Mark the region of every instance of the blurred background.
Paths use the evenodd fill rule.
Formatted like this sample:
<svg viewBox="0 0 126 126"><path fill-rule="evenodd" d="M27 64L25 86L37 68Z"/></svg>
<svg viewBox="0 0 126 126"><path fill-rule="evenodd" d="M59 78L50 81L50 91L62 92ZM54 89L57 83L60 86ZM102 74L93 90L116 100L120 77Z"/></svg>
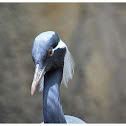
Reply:
<svg viewBox="0 0 126 126"><path fill-rule="evenodd" d="M86 3L61 3L63 4L56 3L29 3L7 4L0 3L0 123L4 122L11 123L39 123L43 121L42 92L36 91L35 95L31 96L30 92L34 71L34 66L31 55L31 51L32 43L35 37L42 32L50 30L56 31L60 37L67 45L75 61L75 73L73 79L69 83L68 88L65 88L62 84L60 90L61 101L64 113L78 117L88 123L126 123L126 4L118 4L104 3L100 4Z"/></svg>

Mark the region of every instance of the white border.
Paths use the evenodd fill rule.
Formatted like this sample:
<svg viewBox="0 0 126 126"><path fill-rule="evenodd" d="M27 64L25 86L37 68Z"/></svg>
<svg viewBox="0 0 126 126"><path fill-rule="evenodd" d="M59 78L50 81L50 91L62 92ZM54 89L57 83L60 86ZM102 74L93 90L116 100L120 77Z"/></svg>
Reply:
<svg viewBox="0 0 126 126"><path fill-rule="evenodd" d="M103 3L103 2L108 3L108 2L112 2L116 3L114 2L118 3L122 2L126 2L126 0L0 0L0 4L1 2L4 3L11 3L9 2L14 3L20 3L21 2L26 3L30 3L28 2L32 3L30 2L35 3L39 3L37 2L42 3L65 3L63 2L68 3L74 3L72 2L77 3L88 3L86 2L90 3L88 2L94 2L92 3L96 2L94 3L98 2Z"/></svg>

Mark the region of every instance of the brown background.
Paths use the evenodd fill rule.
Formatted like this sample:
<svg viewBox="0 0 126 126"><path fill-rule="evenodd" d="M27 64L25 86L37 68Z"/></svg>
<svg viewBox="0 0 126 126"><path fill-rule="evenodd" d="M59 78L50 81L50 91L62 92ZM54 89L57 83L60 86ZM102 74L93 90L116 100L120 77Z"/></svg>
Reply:
<svg viewBox="0 0 126 126"><path fill-rule="evenodd" d="M49 4L43 3L34 4L30 3L8 4L0 4L0 122L14 122L32 123L30 122L39 123L43 121L42 98L42 94L37 90L34 96L29 95L34 72L34 65L31 56L31 49L33 40L39 33L50 30L53 30L57 32L62 40L67 44L76 64L74 77L69 83L68 89L62 85L60 94L61 96L61 102L63 107L64 113L78 117L89 123L126 123L126 4L114 4L108 3L104 4L82 3L81 4L77 3L62 4L52 3Z"/></svg>

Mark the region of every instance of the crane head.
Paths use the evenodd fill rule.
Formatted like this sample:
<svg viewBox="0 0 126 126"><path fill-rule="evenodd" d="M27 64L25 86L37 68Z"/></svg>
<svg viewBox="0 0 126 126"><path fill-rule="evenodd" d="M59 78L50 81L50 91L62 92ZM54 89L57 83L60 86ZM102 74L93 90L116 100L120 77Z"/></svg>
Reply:
<svg viewBox="0 0 126 126"><path fill-rule="evenodd" d="M42 90L43 89L44 77L45 74L50 71L53 70L60 68L63 68L63 79L65 86L70 78L71 80L74 70L74 61L73 63L72 57L65 43L61 40L56 32L52 31L46 31L48 32L44 32L38 35L33 42L32 49L32 58L34 62L35 66L35 71L33 80L31 88L31 95L33 95L36 89L38 84L40 83L40 90Z"/></svg>

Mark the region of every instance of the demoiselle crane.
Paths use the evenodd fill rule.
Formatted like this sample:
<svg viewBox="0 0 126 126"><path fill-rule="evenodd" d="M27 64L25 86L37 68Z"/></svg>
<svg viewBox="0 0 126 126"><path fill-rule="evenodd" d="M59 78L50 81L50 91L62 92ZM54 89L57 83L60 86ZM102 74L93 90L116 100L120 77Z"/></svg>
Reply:
<svg viewBox="0 0 126 126"><path fill-rule="evenodd" d="M80 119L73 116L65 115L64 115L61 104L60 103L60 98L59 91L61 82L63 79L63 82L66 86L70 78L71 80L74 72L74 62L70 53L65 43L61 40L56 32L52 31L46 31L48 32L44 32L38 35L33 42L32 49L32 58L34 62L35 66L35 71L33 80L31 88L31 95L33 95L36 89L38 84L40 83L40 91L44 90L43 91L43 107L44 123L86 123Z"/></svg>

